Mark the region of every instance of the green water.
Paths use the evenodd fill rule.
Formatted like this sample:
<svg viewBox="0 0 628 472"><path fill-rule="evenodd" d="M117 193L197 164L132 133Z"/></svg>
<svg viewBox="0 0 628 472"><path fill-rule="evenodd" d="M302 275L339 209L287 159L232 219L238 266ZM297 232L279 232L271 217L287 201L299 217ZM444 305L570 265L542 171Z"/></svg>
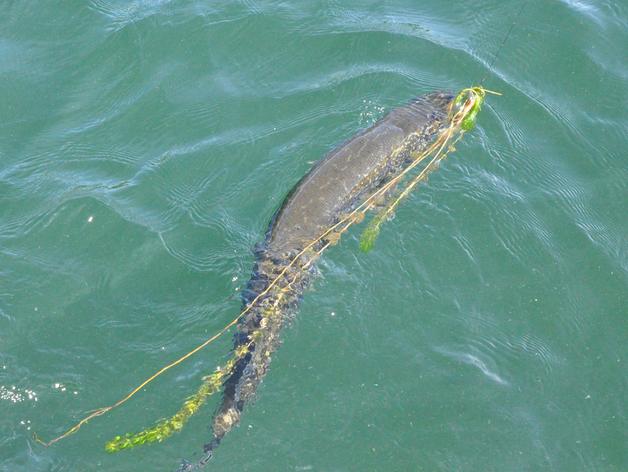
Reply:
<svg viewBox="0 0 628 472"><path fill-rule="evenodd" d="M234 317L253 262L252 249L291 186L325 153L409 98L436 89L458 90L486 78L485 85L505 95L488 99L475 128L426 184L420 187L383 229L374 251L364 256L358 250L359 228L354 228L319 264L321 274L305 297L253 405L245 410L241 426L227 437L207 470L253 471L628 471L627 397L628 387L628 174L626 144L628 133L628 6L624 1L530 0L493 67L490 62L519 7L518 1L352 1L334 2L110 0L47 2L5 0L0 18L0 471L169 471L201 455L217 396L181 433L163 443L109 456L103 443L116 434L139 430L170 414L229 353L229 335L156 381L123 407L89 423L79 433L47 449L32 440L33 431L48 439L60 434L89 411L113 403L145 377L206 339Z"/></svg>

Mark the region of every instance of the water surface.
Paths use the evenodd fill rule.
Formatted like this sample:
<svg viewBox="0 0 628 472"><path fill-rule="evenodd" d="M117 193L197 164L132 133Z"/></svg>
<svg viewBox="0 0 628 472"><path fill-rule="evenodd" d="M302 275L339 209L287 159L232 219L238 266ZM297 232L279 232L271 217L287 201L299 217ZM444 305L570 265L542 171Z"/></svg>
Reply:
<svg viewBox="0 0 628 472"><path fill-rule="evenodd" d="M495 63L490 64L521 3L513 1L420 2L404 1L283 2L275 1L6 1L0 23L0 470L81 471L175 470L181 458L194 459L207 439L216 398L178 435L161 444L109 456L102 446L114 435L140 429L171 413L226 356L231 343L228 336L161 378L125 406L92 422L77 434L47 449L33 442L32 433L54 438L92 409L112 403L149 374L203 341L236 315L253 260L251 250L289 189L325 153L412 96L438 89L457 90L481 81L504 96L490 97L474 131L384 227L373 253L360 254L356 227L320 262L321 273L284 338L256 401L218 451L212 469L240 471L627 471L628 249L626 138L628 134L628 8L623 1L529 1Z"/></svg>

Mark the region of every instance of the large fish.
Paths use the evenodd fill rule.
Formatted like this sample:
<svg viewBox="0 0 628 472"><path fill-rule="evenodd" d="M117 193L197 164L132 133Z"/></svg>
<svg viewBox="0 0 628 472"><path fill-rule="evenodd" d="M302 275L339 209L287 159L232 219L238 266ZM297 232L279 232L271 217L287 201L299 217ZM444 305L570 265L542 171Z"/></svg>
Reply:
<svg viewBox="0 0 628 472"><path fill-rule="evenodd" d="M246 348L246 354L240 357L225 383L222 401L213 418L213 438L204 448L205 456L200 465L206 462L227 433L239 423L241 414L268 370L272 354L280 344L279 337L281 329L295 310L298 300L311 277L313 263L317 253L327 241L323 239L309 249L308 246L341 218L358 206L379 187L394 178L414 156L426 149L449 123L448 114L453 95L441 91L416 98L409 103L392 111L373 125L334 150L314 166L293 188L270 223L265 242L257 252L254 270L244 295L245 307L255 301L240 321L234 343L234 349ZM305 248L306 252L300 256L298 263L285 270L291 260ZM278 281L269 290L269 284L283 272Z"/></svg>

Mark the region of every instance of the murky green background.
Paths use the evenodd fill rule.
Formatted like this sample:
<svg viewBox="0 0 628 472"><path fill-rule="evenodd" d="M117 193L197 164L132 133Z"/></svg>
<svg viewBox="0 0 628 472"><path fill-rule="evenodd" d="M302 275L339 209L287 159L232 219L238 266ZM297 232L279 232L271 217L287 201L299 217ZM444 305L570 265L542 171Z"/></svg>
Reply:
<svg viewBox="0 0 628 472"><path fill-rule="evenodd" d="M198 344L234 317L253 261L251 250L290 187L325 153L409 98L436 89L457 90L486 78L485 85L505 95L490 98L475 129L441 167L401 208L385 227L373 253L359 254L357 227L320 263L321 275L308 293L242 426L225 439L209 471L628 471L626 398L628 390L628 171L626 145L628 133L628 5L623 1L530 1L492 68L489 64L519 8L519 1L314 1L3 1L0 19L0 469L4 471L172 471L183 459L199 458L217 397L177 437L153 446L109 456L102 447L113 435L142 428L171 413L228 354L229 335L163 377L122 408L93 421L74 436L46 450L31 439L34 431L49 440L91 410L114 402L150 373Z"/></svg>

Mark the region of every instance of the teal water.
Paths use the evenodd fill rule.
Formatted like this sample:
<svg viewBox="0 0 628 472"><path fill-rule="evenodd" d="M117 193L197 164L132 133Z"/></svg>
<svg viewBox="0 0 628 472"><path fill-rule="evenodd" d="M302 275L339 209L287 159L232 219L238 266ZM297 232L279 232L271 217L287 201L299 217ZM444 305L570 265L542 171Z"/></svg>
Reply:
<svg viewBox="0 0 628 472"><path fill-rule="evenodd" d="M628 5L622 1L530 1L494 65L489 65L521 3L513 1L420 2L404 1L287 2L269 1L4 1L0 21L0 471L172 471L185 459L199 458L218 397L211 400L180 434L160 444L108 455L103 443L117 434L139 430L172 413L228 353L231 342L227 336L156 381L123 407L92 421L78 433L46 449L32 440L35 431L47 440L60 434L91 410L113 403L149 374L203 341L235 316L253 262L252 249L291 186L325 153L409 98L436 89L458 90L486 78L485 85L505 95L489 98L473 132L385 226L373 252L360 254L356 227L319 263L321 272L288 330L255 402L245 412L241 426L225 439L208 471L628 471L627 397L628 387L628 178L626 144L628 133Z"/></svg>

